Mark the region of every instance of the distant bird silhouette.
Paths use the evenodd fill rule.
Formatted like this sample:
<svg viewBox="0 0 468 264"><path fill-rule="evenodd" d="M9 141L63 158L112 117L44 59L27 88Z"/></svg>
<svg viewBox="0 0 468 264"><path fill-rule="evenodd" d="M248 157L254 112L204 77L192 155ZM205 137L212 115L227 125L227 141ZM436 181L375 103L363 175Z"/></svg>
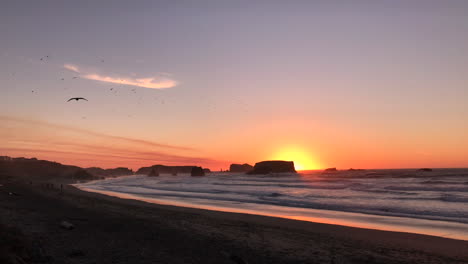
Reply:
<svg viewBox="0 0 468 264"><path fill-rule="evenodd" d="M67 102L71 101L72 100L77 100L75 101L84 100L89 101L85 98L81 97L73 97L75 98L70 98Z"/></svg>

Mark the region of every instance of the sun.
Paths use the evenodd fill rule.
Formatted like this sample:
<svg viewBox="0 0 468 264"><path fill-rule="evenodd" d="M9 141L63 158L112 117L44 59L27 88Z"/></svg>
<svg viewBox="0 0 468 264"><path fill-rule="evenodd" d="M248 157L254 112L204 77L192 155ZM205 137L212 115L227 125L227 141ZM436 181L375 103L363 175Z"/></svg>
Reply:
<svg viewBox="0 0 468 264"><path fill-rule="evenodd" d="M288 147L286 148L280 149L272 158L276 160L279 160L294 161L294 163L296 170L300 171L301 170L313 170L321 168L308 152L299 148L292 147Z"/></svg>

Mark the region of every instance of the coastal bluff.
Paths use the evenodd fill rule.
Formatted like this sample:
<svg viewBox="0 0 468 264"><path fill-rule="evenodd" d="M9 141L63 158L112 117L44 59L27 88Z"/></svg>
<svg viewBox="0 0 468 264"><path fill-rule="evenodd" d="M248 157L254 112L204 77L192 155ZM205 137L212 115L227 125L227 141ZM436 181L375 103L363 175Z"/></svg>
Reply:
<svg viewBox="0 0 468 264"><path fill-rule="evenodd" d="M150 174L152 170L157 171L158 175L163 174L177 175L178 174L191 174L193 169L194 168L199 166L176 166L158 165L154 165L152 166L139 168L136 172L136 174L142 174L146 175ZM210 169L202 168L203 173L208 173L212 171L208 170Z"/></svg>
<svg viewBox="0 0 468 264"><path fill-rule="evenodd" d="M91 174L84 169L76 166L66 165L54 162L43 160L39 160L35 158L13 158L6 156L0 156L0 180L17 179L32 181L47 181L56 180L64 182L75 182L79 180L93 180L100 179L100 177Z"/></svg>
<svg viewBox="0 0 468 264"><path fill-rule="evenodd" d="M250 175L255 174L259 174L280 173L296 173L296 172L293 161L286 161L275 160L271 161L264 161L256 163L252 171L250 171L246 173Z"/></svg>
<svg viewBox="0 0 468 264"><path fill-rule="evenodd" d="M91 174L98 177L115 177L133 175L134 173L131 169L122 167L107 169L105 169L97 167L91 167L89 168L85 168L86 171Z"/></svg>

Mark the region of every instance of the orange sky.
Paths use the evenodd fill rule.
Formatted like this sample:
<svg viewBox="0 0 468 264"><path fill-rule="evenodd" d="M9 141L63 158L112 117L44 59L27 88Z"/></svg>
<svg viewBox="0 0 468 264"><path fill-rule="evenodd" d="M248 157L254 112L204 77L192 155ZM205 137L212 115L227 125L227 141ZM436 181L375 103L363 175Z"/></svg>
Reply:
<svg viewBox="0 0 468 264"><path fill-rule="evenodd" d="M122 166L137 169L142 166L157 164L178 165L200 165L214 170L227 169L230 163L240 163L247 162L251 164L262 160L279 159L295 161L297 169L322 169L327 167L350 168L396 168L429 167L462 167L468 165L462 157L468 157L468 148L458 148L460 142L466 146L467 142L447 141L443 144L436 144L426 141L424 137L409 138L396 144L389 135L372 137L357 129L350 129L346 133L337 131L332 127L319 131L300 126L299 121L289 121L285 127L269 122L247 132L221 135L211 139L210 144L194 144L186 146L127 137L116 134L112 135L69 126L54 124L48 122L1 116L0 134L1 138L0 155L32 157L85 167L98 166L107 168ZM263 136L262 131L275 131Z"/></svg>

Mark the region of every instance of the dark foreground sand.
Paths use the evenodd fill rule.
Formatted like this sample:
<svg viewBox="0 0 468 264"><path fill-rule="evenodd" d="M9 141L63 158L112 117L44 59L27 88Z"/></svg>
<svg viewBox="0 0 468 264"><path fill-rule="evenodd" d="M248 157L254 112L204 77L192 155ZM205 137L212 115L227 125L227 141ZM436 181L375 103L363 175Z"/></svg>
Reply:
<svg viewBox="0 0 468 264"><path fill-rule="evenodd" d="M82 191L70 186L65 186L62 194L59 190L44 187L39 184L0 183L0 227L0 263L275 263L468 263L468 242L422 235L362 229L259 216L150 204L139 201L121 199ZM75 225L73 230L64 229L59 225L63 219Z"/></svg>

